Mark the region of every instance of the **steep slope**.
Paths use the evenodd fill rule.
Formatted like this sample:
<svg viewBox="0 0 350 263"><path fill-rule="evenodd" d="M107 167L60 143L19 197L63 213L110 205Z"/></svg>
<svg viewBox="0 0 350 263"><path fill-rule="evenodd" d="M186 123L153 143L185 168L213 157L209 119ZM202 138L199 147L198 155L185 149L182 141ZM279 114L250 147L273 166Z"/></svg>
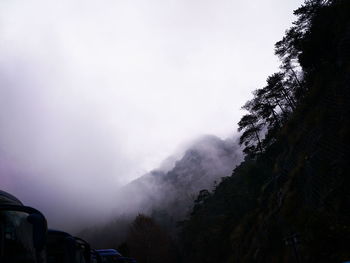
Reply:
<svg viewBox="0 0 350 263"><path fill-rule="evenodd" d="M311 22L305 22L309 28L302 41L292 43L300 48L299 61L303 71L303 87L307 92L280 131L274 135L273 143L261 154L244 162L237 168L232 176L219 184L213 193L198 198L190 219L183 223L182 237L184 262L343 262L350 259L350 195L349 164L348 160L349 152L350 38L350 1L339 1L307 1L308 7L301 10L304 16L312 16Z"/></svg>

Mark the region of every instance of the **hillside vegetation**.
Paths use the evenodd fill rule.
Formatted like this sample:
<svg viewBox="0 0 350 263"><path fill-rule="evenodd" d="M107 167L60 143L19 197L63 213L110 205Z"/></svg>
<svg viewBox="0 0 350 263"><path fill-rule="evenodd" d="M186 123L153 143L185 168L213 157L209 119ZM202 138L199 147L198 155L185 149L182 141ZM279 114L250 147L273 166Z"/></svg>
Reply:
<svg viewBox="0 0 350 263"><path fill-rule="evenodd" d="M295 11L297 19L292 28L288 29L282 40L275 44L275 52L281 61L281 71L268 77L266 86L255 90L253 99L242 106L247 112L239 123L239 130L242 131L241 142L246 154L245 161L233 171L232 176L225 178L213 192L203 190L195 202L195 206L189 218L181 223L181 239L182 254L184 262L326 262L342 262L350 259L350 179L348 175L349 132L350 46L350 1L344 0L323 1L319 0L307 0L304 5Z"/></svg>

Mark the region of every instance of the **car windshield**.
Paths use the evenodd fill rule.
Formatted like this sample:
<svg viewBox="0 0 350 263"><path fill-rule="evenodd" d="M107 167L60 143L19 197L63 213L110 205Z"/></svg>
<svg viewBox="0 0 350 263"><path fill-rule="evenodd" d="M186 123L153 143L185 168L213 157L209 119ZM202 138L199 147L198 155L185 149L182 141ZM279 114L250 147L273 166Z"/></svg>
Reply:
<svg viewBox="0 0 350 263"><path fill-rule="evenodd" d="M33 228L32 224L28 222L27 217L28 219L29 214L25 212L15 211L0 211L0 261L8 263L35 263L35 251L33 241Z"/></svg>

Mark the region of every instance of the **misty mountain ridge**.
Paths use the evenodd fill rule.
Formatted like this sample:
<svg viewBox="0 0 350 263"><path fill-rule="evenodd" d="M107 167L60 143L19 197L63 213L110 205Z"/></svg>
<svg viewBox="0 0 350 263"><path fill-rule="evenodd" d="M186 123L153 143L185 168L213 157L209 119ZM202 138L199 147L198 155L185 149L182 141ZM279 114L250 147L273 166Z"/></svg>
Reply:
<svg viewBox="0 0 350 263"><path fill-rule="evenodd" d="M153 218L170 232L174 233L176 230L176 223L184 219L193 208L193 202L196 198L200 190L205 189L212 190L222 177L226 177L231 175L233 170L243 159L241 149L238 144L237 140L233 137L224 140L212 135L207 135L199 138L189 145L181 156L171 156L158 168L134 180L120 189L115 198L115 209L113 218L104 224L90 228L85 229L78 234L83 237L96 246L107 246L113 244L117 247L119 243L124 241L131 223L137 215L141 213L152 216Z"/></svg>
<svg viewBox="0 0 350 263"><path fill-rule="evenodd" d="M188 211L191 207L195 198L200 190L205 189L211 190L214 186L216 182L220 181L222 177L231 176L233 168L242 161L242 156L240 148L235 139L231 138L224 140L212 135L207 135L198 139L191 144L180 159L174 162L173 168L169 170L156 169L131 182L122 189L119 196L133 202L130 206L133 210L128 212L137 213L141 212L148 214L155 210L164 210L172 216L179 219L185 216Z"/></svg>

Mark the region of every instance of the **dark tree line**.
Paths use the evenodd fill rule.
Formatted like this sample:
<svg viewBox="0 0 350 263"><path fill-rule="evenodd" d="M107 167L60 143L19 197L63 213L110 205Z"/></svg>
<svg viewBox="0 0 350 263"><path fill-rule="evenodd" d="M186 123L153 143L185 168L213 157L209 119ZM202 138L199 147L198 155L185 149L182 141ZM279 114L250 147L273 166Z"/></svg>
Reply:
<svg viewBox="0 0 350 263"><path fill-rule="evenodd" d="M253 91L253 98L242 107L246 112L238 124L241 133L240 142L246 154L246 159L234 170L232 175L223 179L212 192L203 190L199 194L189 218L181 223L180 239L182 247L183 262L313 262L345 262L349 260L350 225L349 167L347 158L349 134L350 32L350 0L308 0L294 12L297 18L282 40L275 44L275 53L281 61L280 70L268 77L265 86Z"/></svg>
<svg viewBox="0 0 350 263"><path fill-rule="evenodd" d="M254 98L246 103L242 108L248 112L241 119L238 124L238 131L243 131L240 140L240 144L244 146L244 152L249 156L254 156L263 152L275 139L277 131L280 130L291 114L306 95L308 91L305 82L305 76L313 67L308 60L306 53L310 40L310 28L312 27L314 18L322 9L332 4L336 1L309 0L294 12L297 18L292 27L286 31L286 34L283 39L275 44L275 53L279 58L281 62L280 71L269 76L265 87L258 89L253 92Z"/></svg>

